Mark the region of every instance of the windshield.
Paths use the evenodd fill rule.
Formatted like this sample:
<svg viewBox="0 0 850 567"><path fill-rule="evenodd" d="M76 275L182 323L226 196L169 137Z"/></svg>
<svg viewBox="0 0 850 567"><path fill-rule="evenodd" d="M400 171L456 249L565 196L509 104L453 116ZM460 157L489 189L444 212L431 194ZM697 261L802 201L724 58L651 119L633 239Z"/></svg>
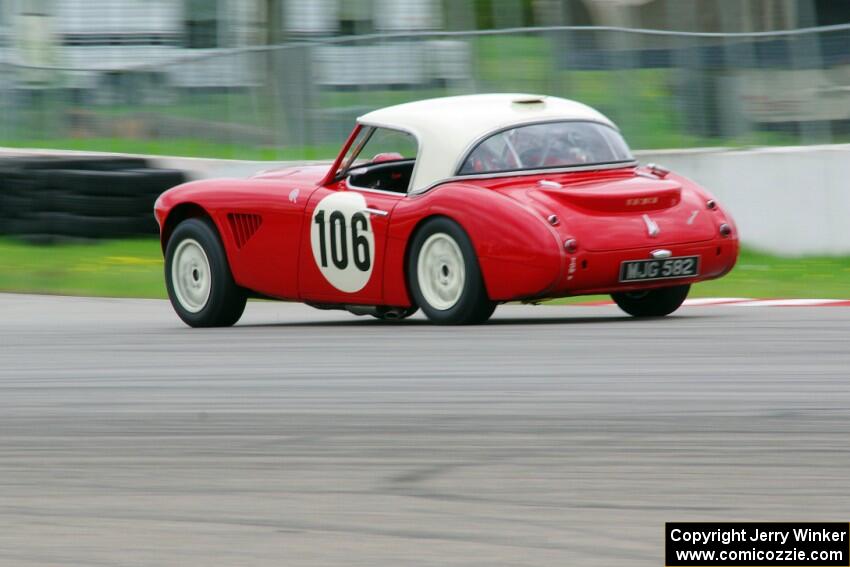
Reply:
<svg viewBox="0 0 850 567"><path fill-rule="evenodd" d="M460 168L459 175L480 174L535 169L604 164L630 161L634 159L621 135L613 128L598 123L574 121L564 121L521 126L496 133L476 146Z"/></svg>
<svg viewBox="0 0 850 567"><path fill-rule="evenodd" d="M362 128L353 142L335 175L338 179L350 174L352 170L373 164L394 161L410 161L415 160L417 152L417 142L413 136L405 132L385 128L368 126Z"/></svg>

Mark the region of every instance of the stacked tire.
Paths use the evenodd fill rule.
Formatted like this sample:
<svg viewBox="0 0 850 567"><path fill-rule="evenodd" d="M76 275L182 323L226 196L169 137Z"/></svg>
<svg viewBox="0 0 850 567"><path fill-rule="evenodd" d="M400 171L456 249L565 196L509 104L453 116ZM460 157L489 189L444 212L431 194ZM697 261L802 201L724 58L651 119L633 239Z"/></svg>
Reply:
<svg viewBox="0 0 850 567"><path fill-rule="evenodd" d="M153 206L156 199L162 192L185 181L186 177L183 171L151 168L146 159L123 157L84 157L66 158L41 157L37 158L0 158L0 233L30 242L41 243L148 236L156 235L158 231L153 215Z"/></svg>

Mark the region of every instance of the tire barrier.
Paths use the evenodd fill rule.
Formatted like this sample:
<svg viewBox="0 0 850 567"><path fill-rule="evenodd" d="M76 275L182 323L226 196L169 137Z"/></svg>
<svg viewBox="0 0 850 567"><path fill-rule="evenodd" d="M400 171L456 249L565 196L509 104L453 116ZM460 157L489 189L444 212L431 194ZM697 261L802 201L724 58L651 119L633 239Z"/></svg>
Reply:
<svg viewBox="0 0 850 567"><path fill-rule="evenodd" d="M156 199L162 192L186 181L186 175L180 170L150 168L147 159L126 157L26 157L0 159L0 235L8 235L20 240L36 243L48 243L157 235L158 228L153 217L153 206Z"/></svg>

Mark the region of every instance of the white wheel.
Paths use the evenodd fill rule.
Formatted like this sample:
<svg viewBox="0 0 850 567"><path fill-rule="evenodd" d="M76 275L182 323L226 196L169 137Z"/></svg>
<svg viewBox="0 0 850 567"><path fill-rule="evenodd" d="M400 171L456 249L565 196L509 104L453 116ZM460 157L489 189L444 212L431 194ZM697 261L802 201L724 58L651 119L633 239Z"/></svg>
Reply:
<svg viewBox="0 0 850 567"><path fill-rule="evenodd" d="M235 283L227 261L226 254L214 225L209 219L191 218L178 223L166 245L164 271L169 298L178 316L188 325L194 327L222 327L234 325L243 313L247 299L247 293Z"/></svg>
<svg viewBox="0 0 850 567"><path fill-rule="evenodd" d="M438 216L427 220L415 231L410 244L410 253L407 260L407 278L412 301L425 313L429 320L437 324L454 325L477 324L485 322L492 314L497 304L488 298L474 248L468 235L457 223L448 218Z"/></svg>
<svg viewBox="0 0 850 567"><path fill-rule="evenodd" d="M191 313L198 313L206 306L210 296L211 286L211 271L209 261L203 248L195 239L187 238L179 243L173 257L171 274L174 292L179 303L187 311Z"/></svg>
<svg viewBox="0 0 850 567"><path fill-rule="evenodd" d="M418 258L417 273L418 281L422 295L427 302L433 309L443 311L450 309L457 304L463 294L466 277L465 265L463 255L459 246L453 238L447 234L441 232L430 235L423 244Z"/></svg>

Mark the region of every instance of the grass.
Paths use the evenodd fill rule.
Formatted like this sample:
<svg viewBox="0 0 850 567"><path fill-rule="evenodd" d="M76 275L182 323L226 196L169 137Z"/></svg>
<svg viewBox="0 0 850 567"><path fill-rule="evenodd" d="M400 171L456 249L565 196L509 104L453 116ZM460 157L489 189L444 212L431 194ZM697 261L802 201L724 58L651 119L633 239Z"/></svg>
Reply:
<svg viewBox="0 0 850 567"><path fill-rule="evenodd" d="M0 239L0 290L16 292L94 296L158 298L165 297L162 255L158 240L148 239L109 241L104 243L45 246L37 246L19 243L9 239Z"/></svg>
<svg viewBox="0 0 850 567"><path fill-rule="evenodd" d="M153 239L125 240L83 245L34 246L0 238L0 291L94 296L160 298L165 297L162 256L158 240ZM734 271L727 277L693 286L691 297L815 298L850 299L850 257L781 258L752 251L744 250ZM596 296L555 300L559 303L571 303L605 298Z"/></svg>
<svg viewBox="0 0 850 567"><path fill-rule="evenodd" d="M759 252L744 250L733 272L726 277L696 285L691 293L695 297L744 297L767 298L823 298L850 299L850 257L826 257L780 258Z"/></svg>

